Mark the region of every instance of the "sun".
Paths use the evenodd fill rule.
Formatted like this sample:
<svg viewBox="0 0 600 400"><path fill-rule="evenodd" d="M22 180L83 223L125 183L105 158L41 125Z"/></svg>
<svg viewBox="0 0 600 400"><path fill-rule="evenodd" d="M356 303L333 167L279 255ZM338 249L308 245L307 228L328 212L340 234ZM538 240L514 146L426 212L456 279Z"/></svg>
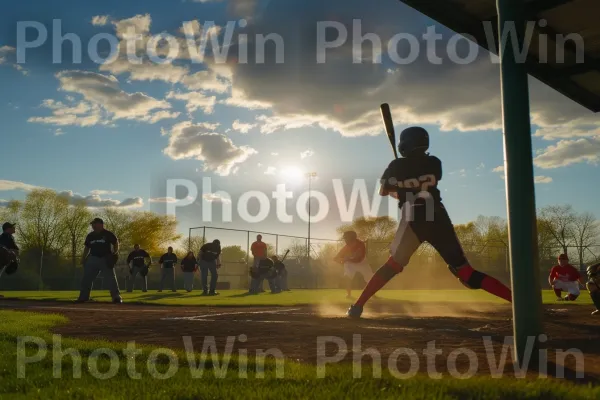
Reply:
<svg viewBox="0 0 600 400"><path fill-rule="evenodd" d="M292 166L288 166L281 169L281 176L286 182L293 183L300 183L304 178L305 174L303 170L298 167Z"/></svg>

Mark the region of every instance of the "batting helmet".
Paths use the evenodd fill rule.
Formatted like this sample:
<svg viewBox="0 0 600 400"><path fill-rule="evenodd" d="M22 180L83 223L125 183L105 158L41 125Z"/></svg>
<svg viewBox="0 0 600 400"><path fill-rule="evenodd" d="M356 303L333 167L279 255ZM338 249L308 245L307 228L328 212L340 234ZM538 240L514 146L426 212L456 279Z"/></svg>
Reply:
<svg viewBox="0 0 600 400"><path fill-rule="evenodd" d="M401 132L399 144L398 148L401 155L404 157L415 155L423 154L429 149L429 134L423 127L410 127Z"/></svg>
<svg viewBox="0 0 600 400"><path fill-rule="evenodd" d="M345 233L344 231L343 238L345 240L356 240L357 238L357 233L354 231L346 231Z"/></svg>

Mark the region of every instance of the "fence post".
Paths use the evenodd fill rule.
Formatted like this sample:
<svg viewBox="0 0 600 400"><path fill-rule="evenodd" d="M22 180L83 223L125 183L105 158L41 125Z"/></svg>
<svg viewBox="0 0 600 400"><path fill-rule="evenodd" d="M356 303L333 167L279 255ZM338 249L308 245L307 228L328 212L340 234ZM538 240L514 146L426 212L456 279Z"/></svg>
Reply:
<svg viewBox="0 0 600 400"><path fill-rule="evenodd" d="M43 277L42 279L43 262L44 252L42 248L41 250L40 262L39 277L39 285L38 290L41 291L43 290Z"/></svg>
<svg viewBox="0 0 600 400"><path fill-rule="evenodd" d="M203 227L203 241L202 245L206 244L206 227L207 226Z"/></svg>
<svg viewBox="0 0 600 400"><path fill-rule="evenodd" d="M192 240L191 235L192 237L192 228L189 229L188 242L188 252L191 251Z"/></svg>
<svg viewBox="0 0 600 400"><path fill-rule="evenodd" d="M277 233L276 238L275 253L277 255L279 254L278 249L278 242L279 236Z"/></svg>

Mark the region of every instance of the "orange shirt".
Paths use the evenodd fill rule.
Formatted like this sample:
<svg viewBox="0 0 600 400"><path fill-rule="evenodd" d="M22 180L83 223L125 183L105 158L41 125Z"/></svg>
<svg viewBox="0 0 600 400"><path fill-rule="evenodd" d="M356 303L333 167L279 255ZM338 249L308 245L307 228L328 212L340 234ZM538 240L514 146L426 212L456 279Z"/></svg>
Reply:
<svg viewBox="0 0 600 400"><path fill-rule="evenodd" d="M257 241L253 243L251 247L252 256L262 258L267 256L267 247L266 243Z"/></svg>
<svg viewBox="0 0 600 400"><path fill-rule="evenodd" d="M336 256L334 259L339 262L344 262L359 263L365 259L366 255L366 247L364 242L360 240L357 240L352 243L345 245Z"/></svg>

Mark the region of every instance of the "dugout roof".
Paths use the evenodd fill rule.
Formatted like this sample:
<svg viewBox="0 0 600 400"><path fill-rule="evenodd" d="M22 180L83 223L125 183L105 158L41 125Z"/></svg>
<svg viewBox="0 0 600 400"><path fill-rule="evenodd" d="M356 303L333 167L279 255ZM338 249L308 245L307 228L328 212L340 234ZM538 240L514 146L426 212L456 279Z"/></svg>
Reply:
<svg viewBox="0 0 600 400"><path fill-rule="evenodd" d="M594 112L600 112L600 0L524 0L527 4L527 20L532 21L547 20L547 26L543 27L536 25L527 60L527 69L530 74L569 98ZM496 0L399 0L410 6L458 33L468 34L474 37L478 44L489 50L486 38L483 21L491 21L494 27L496 42L498 38ZM577 32L584 39L585 59L583 63L576 63L576 45L571 41L567 41L565 47L565 63L557 64L555 52L557 35L566 35ZM539 35L546 34L548 39L548 63L541 63L539 57Z"/></svg>

